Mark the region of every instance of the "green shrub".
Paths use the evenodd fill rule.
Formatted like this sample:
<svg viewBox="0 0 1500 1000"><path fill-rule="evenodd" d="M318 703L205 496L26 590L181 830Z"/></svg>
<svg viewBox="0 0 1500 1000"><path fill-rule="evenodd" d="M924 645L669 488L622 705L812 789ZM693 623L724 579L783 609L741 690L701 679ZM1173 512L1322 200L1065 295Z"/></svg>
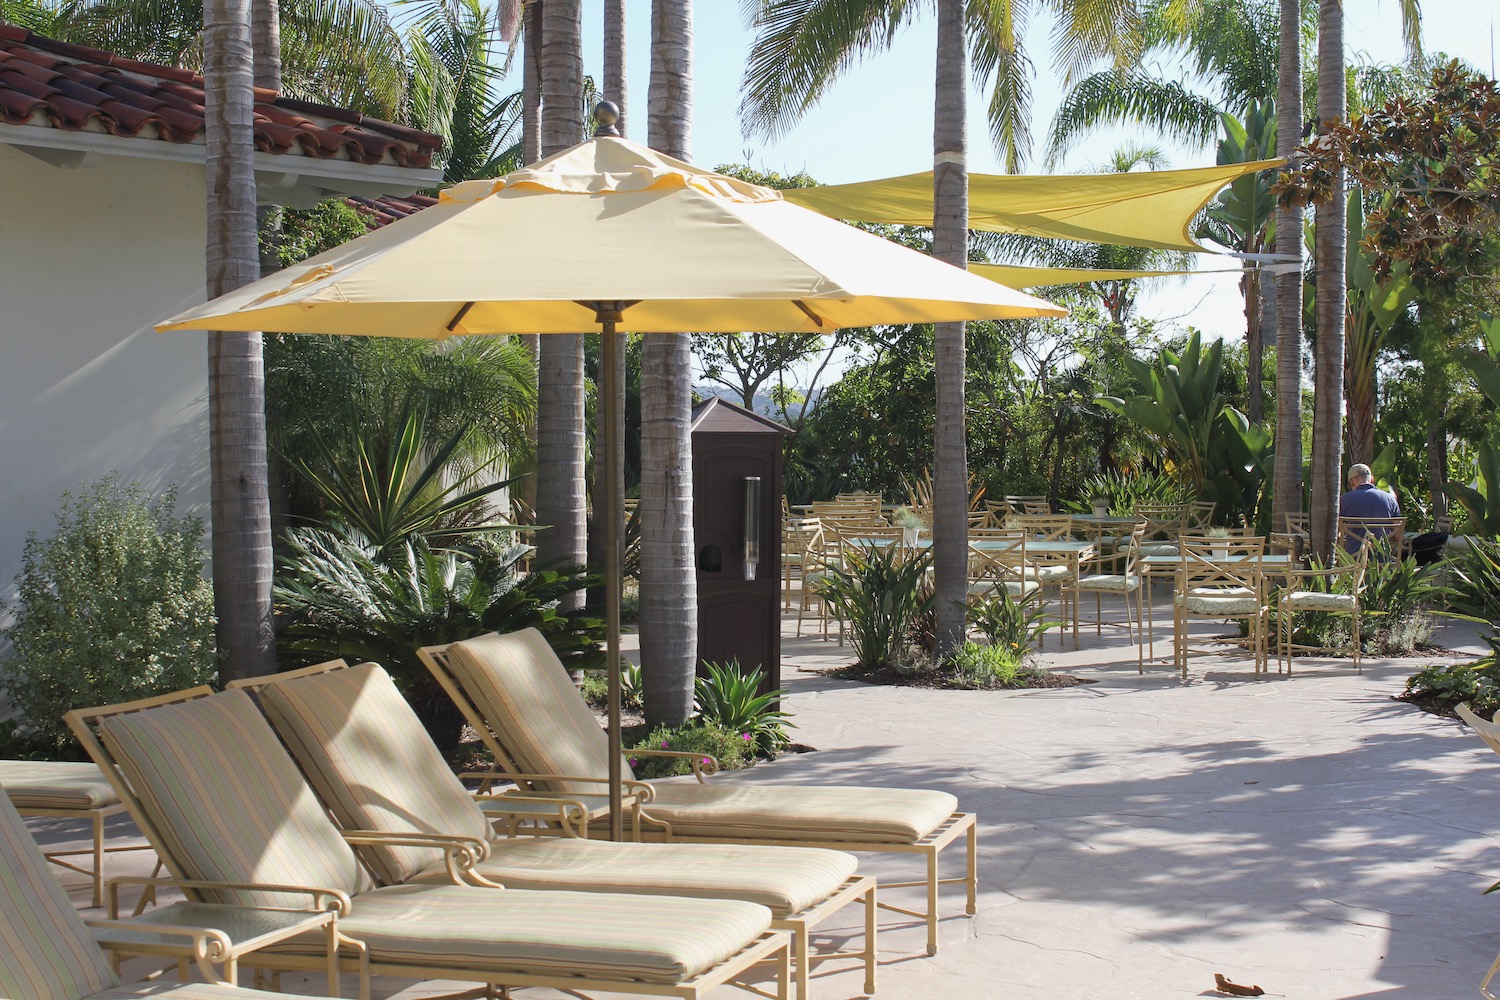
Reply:
<svg viewBox="0 0 1500 1000"><path fill-rule="evenodd" d="M1434 624L1432 605L1449 599L1451 590L1437 582L1438 564L1420 566L1413 557L1397 558L1391 554L1388 545L1378 542L1373 545L1361 600L1361 632L1367 648L1377 653L1406 654L1413 652L1431 636Z"/></svg>
<svg viewBox="0 0 1500 1000"><path fill-rule="evenodd" d="M697 678L695 682L695 707L699 718L704 724L713 725L743 736L748 735L755 754L772 759L791 742L785 729L796 726L789 722L789 713L773 708L785 692L780 689L762 694L759 690L764 680L763 672L758 667L742 674L736 662L726 665L704 664L709 676Z"/></svg>
<svg viewBox="0 0 1500 1000"><path fill-rule="evenodd" d="M1470 535L1468 551L1450 559L1448 565L1454 577L1452 605L1455 610L1494 623L1500 623L1500 540Z"/></svg>
<svg viewBox="0 0 1500 1000"><path fill-rule="evenodd" d="M1183 478L1160 471L1148 471L1136 473L1105 472L1092 475L1084 481L1082 500L1069 502L1065 505L1078 512L1091 513L1093 497L1107 498L1109 506L1109 515L1132 516L1139 504L1186 504L1196 499L1191 487Z"/></svg>
<svg viewBox="0 0 1500 1000"><path fill-rule="evenodd" d="M947 661L954 674L954 682L961 687L985 688L1014 685L1023 667L1023 662L1013 649L996 645L986 645L967 641L952 651Z"/></svg>
<svg viewBox="0 0 1500 1000"><path fill-rule="evenodd" d="M1476 714L1489 719L1500 707L1500 639L1493 635L1484 636L1492 650L1476 662L1430 666L1411 676L1406 682L1405 693L1407 697L1428 701L1436 708L1446 710L1461 702L1467 702Z"/></svg>
<svg viewBox="0 0 1500 1000"><path fill-rule="evenodd" d="M642 694L642 677L640 665L621 660L621 703L623 707L639 710L643 707ZM581 690L586 700L595 705L603 705L607 703L608 695L608 678L603 670L590 670L584 674Z"/></svg>
<svg viewBox="0 0 1500 1000"><path fill-rule="evenodd" d="M991 646L1002 647L1018 662L1025 662L1045 631L1059 626L1061 622L1045 620L1045 609L1014 598L1001 587L990 596L976 604L969 605L969 625L986 637Z"/></svg>
<svg viewBox="0 0 1500 1000"><path fill-rule="evenodd" d="M203 578L202 523L198 517L177 514L175 488L154 499L137 484L122 486L113 474L60 501L55 534L44 540L31 533L25 545L13 623L1 633L14 647L14 657L0 663L0 689L20 715L12 750L49 757L78 755L78 750L61 716L70 709L143 698L209 682L217 676L212 588Z"/></svg>
<svg viewBox="0 0 1500 1000"><path fill-rule="evenodd" d="M833 570L819 585L822 596L850 630L852 647L860 665L870 669L893 667L904 659L912 626L932 605L933 596L923 585L931 554L924 552L915 558L906 558L893 546L866 546L851 555L849 571Z"/></svg>
<svg viewBox="0 0 1500 1000"><path fill-rule="evenodd" d="M741 734L711 723L705 723L695 718L681 727L658 726L645 737L626 748L626 756L639 779L650 779L692 773L691 762L682 758L645 756L634 752L648 750L670 750L696 753L717 760L721 769L729 770L747 767L754 762L752 741Z"/></svg>

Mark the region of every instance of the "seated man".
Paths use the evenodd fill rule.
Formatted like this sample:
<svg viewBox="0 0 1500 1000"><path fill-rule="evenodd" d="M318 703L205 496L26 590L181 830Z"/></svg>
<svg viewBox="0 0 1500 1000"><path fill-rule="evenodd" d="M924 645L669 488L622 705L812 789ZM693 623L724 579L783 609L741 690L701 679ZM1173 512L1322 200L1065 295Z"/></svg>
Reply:
<svg viewBox="0 0 1500 1000"><path fill-rule="evenodd" d="M1379 489L1373 484L1373 475L1369 466L1361 463L1351 466L1348 476L1350 490L1342 495L1339 502L1338 512L1339 518L1372 519L1382 519L1397 518L1401 516L1399 504L1393 494ZM1344 540L1349 552L1357 551L1361 543L1361 536L1352 535Z"/></svg>

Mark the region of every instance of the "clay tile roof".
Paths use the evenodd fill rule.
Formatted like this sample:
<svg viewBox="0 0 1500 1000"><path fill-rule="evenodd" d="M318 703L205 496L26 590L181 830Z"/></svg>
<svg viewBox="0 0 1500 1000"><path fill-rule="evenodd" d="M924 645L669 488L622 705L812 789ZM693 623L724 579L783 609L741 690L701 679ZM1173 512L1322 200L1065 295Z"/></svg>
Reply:
<svg viewBox="0 0 1500 1000"><path fill-rule="evenodd" d="M84 46L49 39L14 26L0 25L0 124L43 125L66 130L102 132L127 137L183 143L201 143L204 129L203 79L192 71L143 63ZM423 169L429 168L442 140L438 136L364 116L356 112L288 98L271 91L255 89L255 147L263 152Z"/></svg>
<svg viewBox="0 0 1500 1000"><path fill-rule="evenodd" d="M369 217L370 228L374 229L398 220L438 203L438 198L421 195L411 195L405 197L385 196L378 198L371 198L360 196L350 196L345 198L345 202Z"/></svg>

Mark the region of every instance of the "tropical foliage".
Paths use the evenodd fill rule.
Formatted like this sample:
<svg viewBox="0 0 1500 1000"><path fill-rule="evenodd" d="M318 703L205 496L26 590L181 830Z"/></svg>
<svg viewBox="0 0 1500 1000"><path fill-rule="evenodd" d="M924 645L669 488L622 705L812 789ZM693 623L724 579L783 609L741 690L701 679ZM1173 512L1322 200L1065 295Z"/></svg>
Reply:
<svg viewBox="0 0 1500 1000"><path fill-rule="evenodd" d="M931 559L925 552L914 558L906 558L893 546L867 546L853 555L846 570L833 570L818 584L822 597L851 634L851 644L859 666L868 669L897 668L905 658L911 629L916 619L932 606L933 597L923 584Z"/></svg>
<svg viewBox="0 0 1500 1000"><path fill-rule="evenodd" d="M759 667L743 672L736 661L726 664L704 663L705 676L698 676L695 685L695 714L704 724L715 725L732 732L739 732L753 748L755 755L772 759L790 743L787 727L796 728L789 720L790 714L777 707L785 692L781 689L762 692L766 677Z"/></svg>

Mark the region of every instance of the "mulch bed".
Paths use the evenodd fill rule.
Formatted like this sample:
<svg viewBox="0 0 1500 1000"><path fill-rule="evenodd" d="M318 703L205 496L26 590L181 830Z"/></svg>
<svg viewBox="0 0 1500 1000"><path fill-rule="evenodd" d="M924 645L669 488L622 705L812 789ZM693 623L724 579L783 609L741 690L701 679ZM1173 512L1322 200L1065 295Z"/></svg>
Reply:
<svg viewBox="0 0 1500 1000"><path fill-rule="evenodd" d="M1010 690L1064 688L1096 683L1098 681L1063 673L1034 669L1021 673L1014 684L999 685L986 689L978 689L959 681L951 671L939 670L908 674L902 674L889 667L870 669L856 663L848 666L815 671L825 676L864 683L936 689L977 690Z"/></svg>

